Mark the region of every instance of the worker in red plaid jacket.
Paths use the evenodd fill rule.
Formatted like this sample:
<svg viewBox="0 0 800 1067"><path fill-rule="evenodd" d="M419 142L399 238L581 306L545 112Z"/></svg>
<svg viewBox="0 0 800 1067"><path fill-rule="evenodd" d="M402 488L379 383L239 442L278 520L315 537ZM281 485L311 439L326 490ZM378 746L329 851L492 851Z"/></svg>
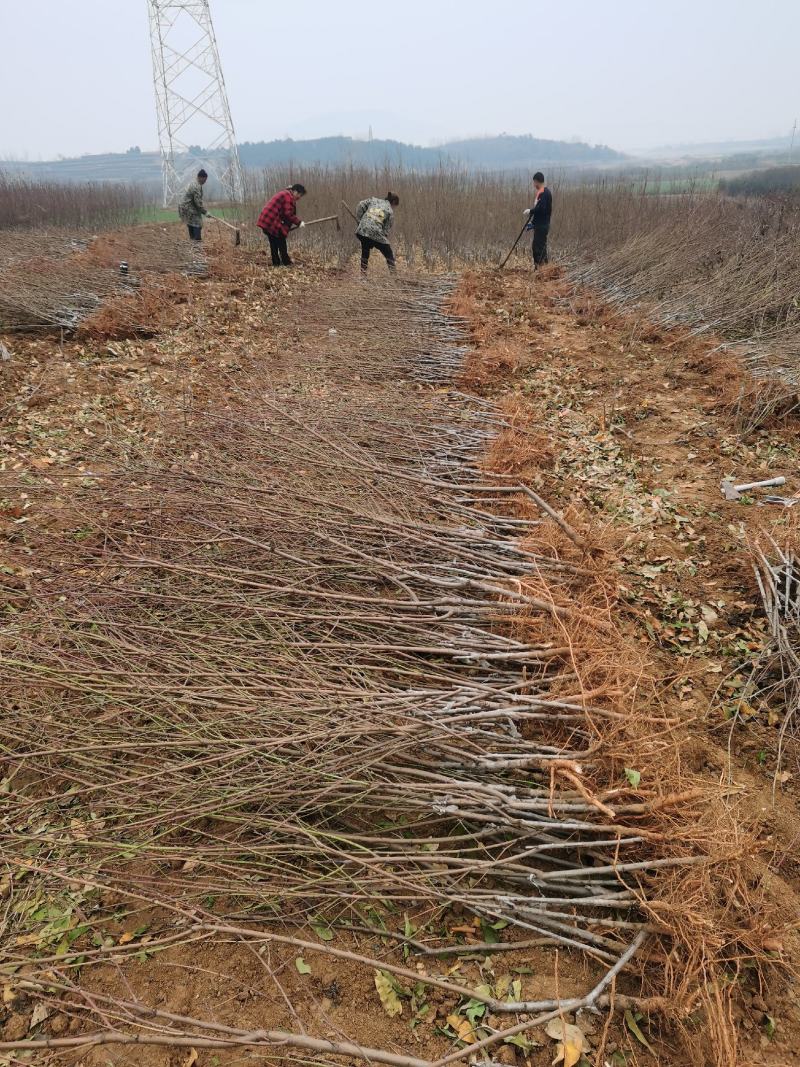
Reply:
<svg viewBox="0 0 800 1067"><path fill-rule="evenodd" d="M258 219L257 226L263 231L269 242L273 266L290 266L292 261L289 257L286 238L291 229L304 227L305 223L298 218L295 212L297 202L307 193L303 184L296 183L274 195L264 206Z"/></svg>

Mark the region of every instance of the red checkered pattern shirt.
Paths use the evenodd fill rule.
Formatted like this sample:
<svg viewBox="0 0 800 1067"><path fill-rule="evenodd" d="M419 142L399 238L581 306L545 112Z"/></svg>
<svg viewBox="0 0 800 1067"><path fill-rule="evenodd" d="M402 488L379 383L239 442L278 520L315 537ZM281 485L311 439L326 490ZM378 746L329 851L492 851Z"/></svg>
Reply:
<svg viewBox="0 0 800 1067"><path fill-rule="evenodd" d="M299 226L300 220L295 213L295 198L287 188L273 196L264 206L258 219L257 226L265 232L274 236L286 236L292 227Z"/></svg>

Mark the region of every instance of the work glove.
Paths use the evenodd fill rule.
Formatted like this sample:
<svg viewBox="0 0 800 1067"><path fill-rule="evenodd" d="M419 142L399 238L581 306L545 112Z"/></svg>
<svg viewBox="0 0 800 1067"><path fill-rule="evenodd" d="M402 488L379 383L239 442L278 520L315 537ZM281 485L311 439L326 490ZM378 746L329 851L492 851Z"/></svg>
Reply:
<svg viewBox="0 0 800 1067"><path fill-rule="evenodd" d="M530 208L526 208L525 210L524 208L523 214L524 216L528 216L530 214L531 210Z"/></svg>
<svg viewBox="0 0 800 1067"><path fill-rule="evenodd" d="M306 225L305 221L300 221L298 228L302 228L306 226Z"/></svg>

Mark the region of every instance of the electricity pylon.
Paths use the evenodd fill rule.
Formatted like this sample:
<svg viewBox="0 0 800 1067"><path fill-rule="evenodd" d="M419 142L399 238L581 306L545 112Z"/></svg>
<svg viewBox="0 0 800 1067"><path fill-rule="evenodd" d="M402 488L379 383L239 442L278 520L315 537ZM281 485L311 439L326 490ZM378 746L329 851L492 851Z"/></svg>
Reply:
<svg viewBox="0 0 800 1067"><path fill-rule="evenodd" d="M243 177L208 0L148 0L153 70L162 163L164 206L173 205L186 182L201 167L220 182L228 198L241 202L244 196Z"/></svg>

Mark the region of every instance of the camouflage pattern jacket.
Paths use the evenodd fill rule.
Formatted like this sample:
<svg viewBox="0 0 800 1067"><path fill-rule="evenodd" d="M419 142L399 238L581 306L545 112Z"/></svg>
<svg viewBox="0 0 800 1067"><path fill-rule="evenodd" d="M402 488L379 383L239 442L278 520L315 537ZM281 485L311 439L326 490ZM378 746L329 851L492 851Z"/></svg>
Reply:
<svg viewBox="0 0 800 1067"><path fill-rule="evenodd" d="M199 182L193 181L186 190L179 205L179 216L185 224L193 226L202 226L202 216L207 213L203 205L203 189Z"/></svg>
<svg viewBox="0 0 800 1067"><path fill-rule="evenodd" d="M359 202L356 212L358 223L356 234L383 244L389 244L388 236L393 224L393 210L391 204L385 199L372 197Z"/></svg>

